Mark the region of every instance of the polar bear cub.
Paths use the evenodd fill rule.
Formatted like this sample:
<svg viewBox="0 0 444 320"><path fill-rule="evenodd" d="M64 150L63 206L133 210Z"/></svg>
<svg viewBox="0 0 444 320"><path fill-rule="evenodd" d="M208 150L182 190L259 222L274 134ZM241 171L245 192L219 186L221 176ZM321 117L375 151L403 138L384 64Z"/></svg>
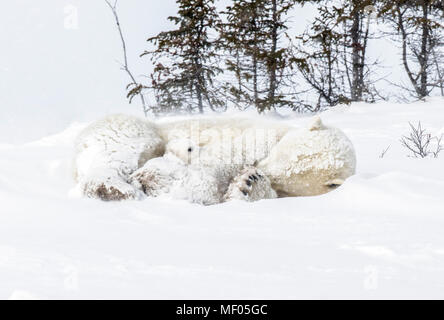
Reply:
<svg viewBox="0 0 444 320"><path fill-rule="evenodd" d="M250 201L265 199L276 198L278 194L272 189L270 181L261 171L254 167L226 164L215 159L211 163L206 161L199 161L201 156L204 159L204 148L198 146L189 139L184 138L180 139L174 139L166 145L165 156L154 158L146 162L144 166L134 172L130 177L130 182L136 189L141 190L149 197L167 196L177 199L182 199L205 205L209 205L235 199Z"/></svg>
<svg viewBox="0 0 444 320"><path fill-rule="evenodd" d="M144 195L155 196L165 194L203 204L213 204L232 199L256 200L281 196L307 196L325 193L339 186L355 172L356 160L353 145L343 132L338 129L325 126L319 118L315 118L307 128L295 128L283 125L278 121L259 121L246 118L229 118L195 119L158 123L125 115L114 115L92 124L81 133L76 141L75 171L80 189L86 196L107 200L139 199Z"/></svg>

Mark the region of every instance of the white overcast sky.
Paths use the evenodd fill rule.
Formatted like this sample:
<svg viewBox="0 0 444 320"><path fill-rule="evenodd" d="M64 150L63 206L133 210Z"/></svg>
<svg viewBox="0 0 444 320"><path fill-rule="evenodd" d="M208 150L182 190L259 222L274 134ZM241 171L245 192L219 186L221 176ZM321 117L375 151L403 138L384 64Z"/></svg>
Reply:
<svg viewBox="0 0 444 320"><path fill-rule="evenodd" d="M139 105L135 102L129 106L125 97L128 80L116 61L121 60L121 49L119 39L111 13L103 0L16 0L3 2L0 13L0 143L23 142L50 134L63 129L74 121L84 121L93 119L109 113L122 112L129 112L141 115ZM119 0L120 16L129 49L130 64L137 75L147 74L150 69L149 58L142 59L138 56L147 48L146 39L169 27L168 16L175 14L176 4L174 0L151 1L145 0ZM304 29L307 21L313 13L313 8L297 9L292 15L293 27L298 30ZM72 7L78 12L78 27L69 19L72 15Z"/></svg>
<svg viewBox="0 0 444 320"><path fill-rule="evenodd" d="M118 36L110 10L102 0L15 0L4 2L0 11L0 110L1 142L11 142L24 141L61 130L74 121L84 121L112 112L131 112L140 113L137 105L129 106L125 96L125 88L128 80L116 61L121 60L121 50ZM136 0L120 0L119 7L121 18L127 37L131 62L138 75L149 69L149 61L137 58L146 47L145 39L169 25L165 18L175 12L175 4L173 0L156 1ZM78 11L78 29L70 18L72 14L71 5ZM11 136L5 136L9 131Z"/></svg>

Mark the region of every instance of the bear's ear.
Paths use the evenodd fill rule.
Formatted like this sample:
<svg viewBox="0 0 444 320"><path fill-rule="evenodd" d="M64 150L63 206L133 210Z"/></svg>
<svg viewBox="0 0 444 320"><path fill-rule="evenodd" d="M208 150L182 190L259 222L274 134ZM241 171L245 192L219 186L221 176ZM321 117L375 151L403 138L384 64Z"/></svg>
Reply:
<svg viewBox="0 0 444 320"><path fill-rule="evenodd" d="M210 144L210 143L212 139L211 133L210 135L207 130L205 130L199 135L198 146L201 147L202 147L206 145Z"/></svg>
<svg viewBox="0 0 444 320"><path fill-rule="evenodd" d="M209 143L209 139L207 139L201 140L203 139L199 140L199 144L198 145L199 147L203 147Z"/></svg>
<svg viewBox="0 0 444 320"><path fill-rule="evenodd" d="M308 127L309 130L312 131L322 130L326 128L322 122L320 117L319 116L315 116L312 120L309 126Z"/></svg>

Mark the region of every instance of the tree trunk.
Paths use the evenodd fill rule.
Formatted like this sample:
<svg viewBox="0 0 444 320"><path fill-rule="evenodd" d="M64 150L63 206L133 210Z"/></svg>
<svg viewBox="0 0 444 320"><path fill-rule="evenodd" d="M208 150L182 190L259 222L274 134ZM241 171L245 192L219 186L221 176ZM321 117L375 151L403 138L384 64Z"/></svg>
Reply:
<svg viewBox="0 0 444 320"><path fill-rule="evenodd" d="M239 50L240 49L236 50L236 76L238 83L238 89L239 93L237 97L237 103L240 103L241 101L241 97L240 95L242 91L242 67L240 57Z"/></svg>
<svg viewBox="0 0 444 320"><path fill-rule="evenodd" d="M260 111L259 108L259 104L258 83L258 61L259 49L257 44L258 42L258 32L256 23L258 23L257 20L258 19L256 10L254 10L254 20L255 26L254 24L255 29L254 36L254 49L252 59L254 60L252 61L253 67L253 86L254 102L256 109Z"/></svg>
<svg viewBox="0 0 444 320"><path fill-rule="evenodd" d="M203 113L204 112L203 107L203 102L202 91L203 91L201 75L202 71L202 67L201 66L198 58L197 57L193 60L195 60L196 74L196 92L198 103L198 107L199 113Z"/></svg>
<svg viewBox="0 0 444 320"><path fill-rule="evenodd" d="M259 100L258 91L258 81L257 64L257 60L256 56L253 56L253 84L254 98L254 102L257 109L258 107Z"/></svg>
<svg viewBox="0 0 444 320"><path fill-rule="evenodd" d="M198 102L198 107L199 113L203 113L203 109L202 94L200 84L197 84L196 87L196 91Z"/></svg>
<svg viewBox="0 0 444 320"><path fill-rule="evenodd" d="M350 31L352 40L352 76L351 99L353 101L362 101L363 83L361 76L363 73L363 64L361 58L362 51L363 49L360 40L361 40L360 33L361 18L359 10L356 4L353 9L353 21L352 26Z"/></svg>
<svg viewBox="0 0 444 320"><path fill-rule="evenodd" d="M428 1L424 0L422 4L422 28L421 47L421 51L419 60L421 69L420 72L420 99L428 95L428 75L427 71L429 54L427 44L428 46L429 37L428 14Z"/></svg>
<svg viewBox="0 0 444 320"><path fill-rule="evenodd" d="M271 59L269 67L269 95L268 99L270 104L269 107L274 106L274 101L276 93L277 79L276 73L277 67L276 55L278 36L278 27L277 4L277 0L272 0L272 30L271 34L272 44L270 55L271 55Z"/></svg>
<svg viewBox="0 0 444 320"><path fill-rule="evenodd" d="M419 95L419 89L416 81L411 70L410 69L407 58L407 42L408 44L407 34L406 30L404 26L404 17L405 11L401 10L401 8L399 4L396 5L397 17L398 21L397 22L397 27L398 27L401 34L402 40L402 60L404 68L407 74L409 79L413 86L416 93Z"/></svg>

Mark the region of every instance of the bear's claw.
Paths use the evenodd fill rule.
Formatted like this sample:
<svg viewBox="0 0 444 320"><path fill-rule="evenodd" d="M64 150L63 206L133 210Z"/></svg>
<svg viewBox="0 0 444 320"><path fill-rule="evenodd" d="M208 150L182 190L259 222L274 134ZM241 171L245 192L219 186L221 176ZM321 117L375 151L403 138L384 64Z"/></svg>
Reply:
<svg viewBox="0 0 444 320"><path fill-rule="evenodd" d="M268 178L261 174L257 168L253 167L248 167L243 170L239 176L235 177L229 187L227 192L225 196L225 200L229 200L236 199L250 201L256 201L261 199L276 198L277 196L276 192L272 189L271 184Z"/></svg>

